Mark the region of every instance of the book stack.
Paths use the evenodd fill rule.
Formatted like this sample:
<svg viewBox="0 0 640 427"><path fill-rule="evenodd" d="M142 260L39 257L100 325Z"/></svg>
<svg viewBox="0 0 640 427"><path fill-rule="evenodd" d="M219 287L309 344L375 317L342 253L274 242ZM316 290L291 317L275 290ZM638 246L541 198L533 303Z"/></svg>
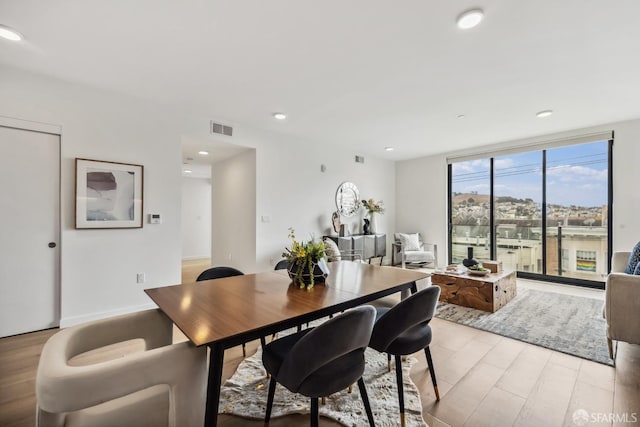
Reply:
<svg viewBox="0 0 640 427"><path fill-rule="evenodd" d="M455 264L451 264L446 267L445 272L447 274L453 274L457 275L464 274L467 270L467 268L461 265Z"/></svg>

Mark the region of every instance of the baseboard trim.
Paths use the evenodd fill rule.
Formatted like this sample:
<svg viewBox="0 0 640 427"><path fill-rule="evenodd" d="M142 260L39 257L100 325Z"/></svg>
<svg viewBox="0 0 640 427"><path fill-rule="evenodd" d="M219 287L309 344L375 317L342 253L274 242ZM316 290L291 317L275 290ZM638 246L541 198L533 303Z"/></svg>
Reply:
<svg viewBox="0 0 640 427"><path fill-rule="evenodd" d="M194 260L203 259L209 259L210 257L210 253L209 255L193 256L186 256L182 257L182 261Z"/></svg>
<svg viewBox="0 0 640 427"><path fill-rule="evenodd" d="M153 303L148 303L142 305L126 307L119 309L101 312L84 314L84 315L68 317L60 319L60 328L64 328L92 321L120 315L156 308L158 307Z"/></svg>

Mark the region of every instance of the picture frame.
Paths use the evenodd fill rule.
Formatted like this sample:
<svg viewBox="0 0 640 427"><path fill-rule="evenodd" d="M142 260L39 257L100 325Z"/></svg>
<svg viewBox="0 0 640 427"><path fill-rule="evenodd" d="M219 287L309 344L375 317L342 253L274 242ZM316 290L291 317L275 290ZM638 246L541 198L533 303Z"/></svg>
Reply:
<svg viewBox="0 0 640 427"><path fill-rule="evenodd" d="M143 178L144 166L140 165L97 160L75 158L76 174L75 203L75 229L84 229L143 228Z"/></svg>

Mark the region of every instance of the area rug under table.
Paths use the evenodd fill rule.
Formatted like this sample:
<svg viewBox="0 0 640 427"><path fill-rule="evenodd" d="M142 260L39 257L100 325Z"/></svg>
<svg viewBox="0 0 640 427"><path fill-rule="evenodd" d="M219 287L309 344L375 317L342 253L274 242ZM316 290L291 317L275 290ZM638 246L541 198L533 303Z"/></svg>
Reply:
<svg viewBox="0 0 640 427"><path fill-rule="evenodd" d="M436 317L480 329L600 363L613 366L613 361L609 358L606 337L606 323L602 315L603 300L528 289L518 289L518 296L495 313L491 313L447 303L439 302Z"/></svg>
<svg viewBox="0 0 640 427"><path fill-rule="evenodd" d="M262 352L260 348L255 354L243 360L234 374L221 388L220 413L256 419L264 419L266 408L269 381L261 361ZM365 355L366 364L363 376L375 421L376 426L399 426L400 421L395 371L388 372L386 355L367 348ZM344 390L327 397L325 405L319 404L320 416L328 417L346 426L368 426L366 415L357 384L354 384L352 392ZM422 408L419 393L409 374L411 368L418 360L410 356L403 364L405 410L407 426L428 427L422 416ZM292 393L279 384L276 388L271 418L292 414L310 414L310 399L300 395Z"/></svg>

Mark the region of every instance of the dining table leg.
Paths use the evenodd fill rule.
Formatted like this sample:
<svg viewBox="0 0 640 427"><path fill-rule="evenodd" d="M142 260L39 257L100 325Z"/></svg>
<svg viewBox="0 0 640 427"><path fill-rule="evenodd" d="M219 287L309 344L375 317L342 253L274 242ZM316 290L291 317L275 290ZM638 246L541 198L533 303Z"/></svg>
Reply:
<svg viewBox="0 0 640 427"><path fill-rule="evenodd" d="M223 368L224 352L224 346L218 343L209 344L210 353L207 393L205 419L205 427L213 427L217 426L217 422L219 405L221 382Z"/></svg>
<svg viewBox="0 0 640 427"><path fill-rule="evenodd" d="M401 293L401 300L403 300L417 292L417 285L415 281L410 283L411 284L409 288L402 289L400 293Z"/></svg>

